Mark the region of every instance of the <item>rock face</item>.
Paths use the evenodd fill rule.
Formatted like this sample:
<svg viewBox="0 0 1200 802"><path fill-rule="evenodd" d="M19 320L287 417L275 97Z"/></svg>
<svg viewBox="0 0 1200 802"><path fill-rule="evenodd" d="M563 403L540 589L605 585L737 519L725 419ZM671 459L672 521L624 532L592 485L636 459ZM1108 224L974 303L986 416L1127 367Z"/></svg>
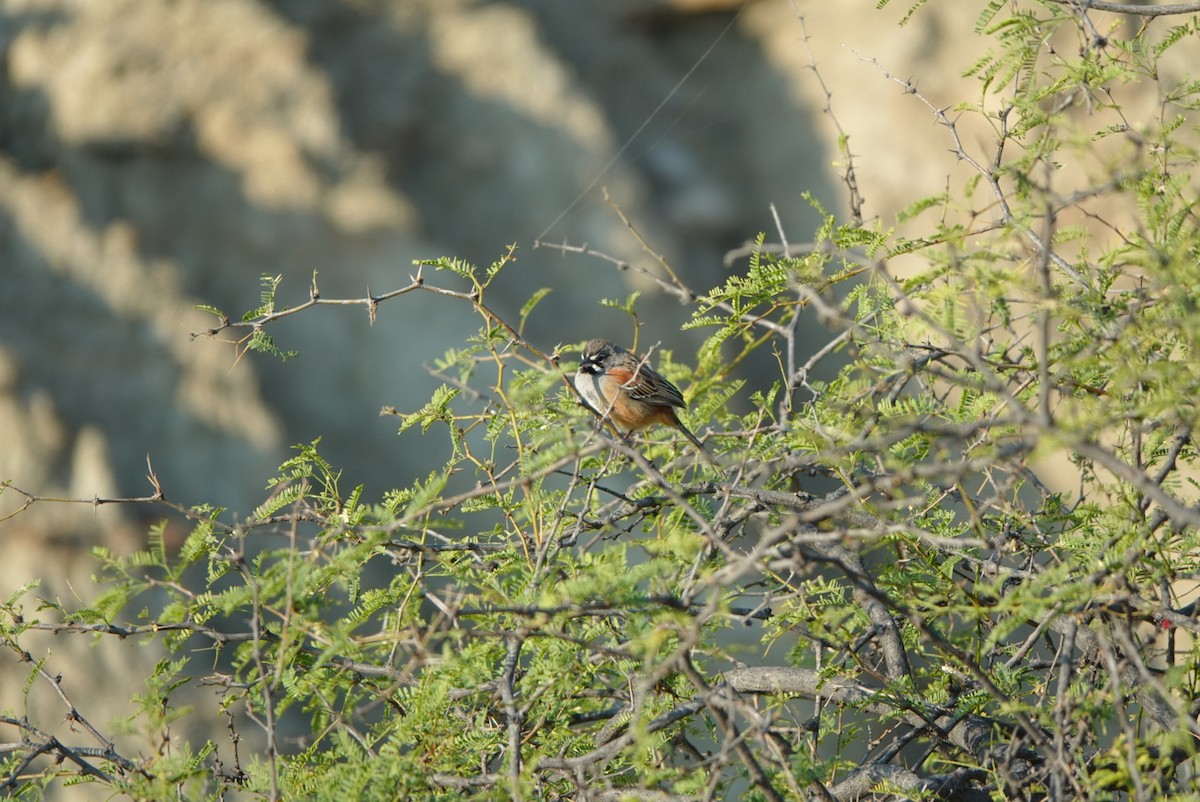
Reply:
<svg viewBox="0 0 1200 802"><path fill-rule="evenodd" d="M324 310L276 329L278 340L303 354L285 365L257 355L236 361L233 345L188 337L212 321L194 306L212 304L235 316L257 304L261 274L282 275L281 303L303 301L314 270L325 296L361 296L403 285L413 259L448 254L487 264L516 242L521 262L499 291L512 311L538 286L553 287L553 314L534 315L531 334L549 346L606 332L627 340L626 322L597 306L598 298L624 296L632 279L592 260L531 248L536 238L582 244L637 261L646 257L601 196L603 187L648 240L699 290L722 278L723 251L773 226L767 204L776 203L794 238L802 240L816 218L798 196L806 190L837 204L827 165L833 158L791 66L770 52L799 45L800 28L786 3L737 4L561 2L486 3L455 0L341 3L236 0L24 0L0 8L0 350L9 380L0 389L10 436L0 454L0 475L35 493L61 493L76 483L78 446L100 464L86 468L115 495L144 495L147 454L174 499L247 508L290 444L323 435L331 457L363 479L409 475L405 448L378 448L393 434L394 420L373 418L383 404L412 409L435 384L420 367L474 328L470 311L430 298L404 298L382 309L374 328L362 312ZM649 335L681 350L692 346L674 333L684 313L673 300L650 297L663 324ZM564 330L563 319L595 321Z"/></svg>
<svg viewBox="0 0 1200 802"><path fill-rule="evenodd" d="M768 205L774 203L791 242L805 241L818 218L800 194L810 192L831 209L843 209L835 130L821 114L825 99L810 70L804 30L856 154L869 217L911 199L914 185L937 191L945 177L944 148L925 112L857 54L876 58L947 104L974 96L953 84L965 59L944 49L970 46L971 4L944 4L897 31L898 9L874 12L874 1L829 3L615 0L354 0L9 0L0 7L0 478L34 494L78 497L147 495L147 455L172 500L249 510L290 444L322 436L325 454L372 494L429 471L429 448L409 449L380 407L417 408L436 384L422 368L478 325L470 309L433 297L405 296L383 306L373 327L361 310L319 309L278 325L273 336L302 355L287 364L252 354L238 361L232 344L188 337L213 321L195 305L216 305L235 318L258 303L260 275L282 275L281 304L303 302L314 270L325 297L356 297L404 286L415 258L451 255L486 265L515 241L522 251L493 300L510 315L540 285L555 290L530 321L529 337L547 347L601 335L629 341L629 322L597 301L625 296L638 279L597 260L532 247L536 240L577 243L655 268L602 196L602 188L683 279L700 291L723 279L722 254L762 231L778 236ZM143 511L37 504L0 526L0 551L18 549L24 559L7 561L0 594L36 577L37 555L67 562L97 543L128 550L144 538ZM675 300L651 293L641 303L647 338L686 353L698 338L677 333L686 313ZM75 570L42 577L44 594L58 595ZM0 495L0 517L25 501L12 491Z"/></svg>

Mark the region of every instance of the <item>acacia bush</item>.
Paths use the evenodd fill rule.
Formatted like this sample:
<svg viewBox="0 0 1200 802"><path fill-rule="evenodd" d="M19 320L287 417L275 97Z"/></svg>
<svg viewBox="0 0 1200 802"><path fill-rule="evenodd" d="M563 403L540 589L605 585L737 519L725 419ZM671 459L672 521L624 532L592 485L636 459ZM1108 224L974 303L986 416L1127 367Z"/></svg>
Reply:
<svg viewBox="0 0 1200 802"><path fill-rule="evenodd" d="M1193 432L1200 395L1200 243L1196 211L1196 110L1200 82L1170 76L1166 61L1197 49L1197 8L1044 1L987 3L980 12L979 98L941 109L910 83L881 72L926 106L948 148L948 192L914 201L896 221L863 220L849 132L841 158L850 201L802 245L758 241L743 271L708 291L647 268L662 288L686 300L709 339L697 355L674 353L638 327L634 297L620 304L650 361L687 393L690 422L723 467L710 468L668 431L624 441L596 427L568 384L580 343L541 348L522 334L544 291L509 321L489 307L489 287L513 254L482 270L451 258L421 264L408 285L361 301L373 316L407 303L468 303L481 323L435 363L445 385L399 424L450 442L451 458L417 481L373 499L344 486L315 443L297 447L255 511L179 508L192 527L181 548L169 554L158 526L146 551L125 559L99 552L109 590L85 609L68 609L27 589L4 602L0 626L10 652L31 663L29 681L60 692L80 739L65 744L14 710L0 718L11 740L0 754L0 787L11 797L36 800L52 782L88 782L128 798L411 799L1194 799L1200 687L1195 592L1200 524ZM66 693L60 671L21 645L27 633L47 630L124 638L131 650L150 640L167 650L123 727L144 734L147 748L127 754ZM327 302L314 287L309 303L280 310L268 278L262 305L237 322L220 316L211 333L241 331L245 348L282 354L269 332L274 321ZM191 715L228 716L229 735L195 743L170 737ZM736 370L755 351L770 351L779 371L771 386L746 387ZM211 711L179 706L180 691L200 683L216 691ZM815 318L829 333L818 343L800 332ZM141 503L173 506L160 491Z"/></svg>

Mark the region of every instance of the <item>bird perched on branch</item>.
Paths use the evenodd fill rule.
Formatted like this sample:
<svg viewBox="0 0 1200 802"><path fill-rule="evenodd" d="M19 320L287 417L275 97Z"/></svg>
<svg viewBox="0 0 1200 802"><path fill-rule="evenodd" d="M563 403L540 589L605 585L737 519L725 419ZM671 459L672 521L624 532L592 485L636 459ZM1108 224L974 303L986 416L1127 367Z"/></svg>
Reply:
<svg viewBox="0 0 1200 802"><path fill-rule="evenodd" d="M680 421L676 410L686 408L686 403L679 389L633 353L607 340L597 338L586 343L574 382L576 390L589 407L603 419L610 422L625 436L658 423L676 428L695 445L705 459L711 463L715 462L698 438Z"/></svg>

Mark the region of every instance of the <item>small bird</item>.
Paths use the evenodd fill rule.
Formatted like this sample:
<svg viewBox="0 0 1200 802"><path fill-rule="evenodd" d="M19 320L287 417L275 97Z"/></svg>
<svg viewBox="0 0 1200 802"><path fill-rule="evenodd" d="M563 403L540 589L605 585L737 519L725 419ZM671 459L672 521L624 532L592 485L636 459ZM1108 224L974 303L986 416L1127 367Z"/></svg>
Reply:
<svg viewBox="0 0 1200 802"><path fill-rule="evenodd" d="M612 423L627 436L634 431L659 423L678 429L695 445L706 460L716 463L699 440L679 419L676 410L687 407L682 394L676 386L646 364L633 353L607 340L591 339L583 348L581 362L573 382L580 396L596 414Z"/></svg>

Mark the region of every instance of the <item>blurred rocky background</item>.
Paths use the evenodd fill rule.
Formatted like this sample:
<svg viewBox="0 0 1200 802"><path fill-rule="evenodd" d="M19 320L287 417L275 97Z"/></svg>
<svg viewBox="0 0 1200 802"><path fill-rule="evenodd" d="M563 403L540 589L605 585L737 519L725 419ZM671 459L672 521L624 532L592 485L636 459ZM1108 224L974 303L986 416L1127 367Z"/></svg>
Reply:
<svg viewBox="0 0 1200 802"><path fill-rule="evenodd" d="M232 344L188 336L214 322L194 306L209 303L236 317L257 304L261 274L282 275L281 303L303 302L313 270L325 297L360 297L406 284L413 259L449 255L486 265L516 242L520 259L494 298L510 314L539 286L555 291L530 321L530 337L547 347L603 333L629 341L628 321L596 302L645 289L646 338L687 353L699 337L677 333L687 311L636 276L594 259L532 248L536 239L591 247L656 269L602 196L602 188L688 284L702 290L725 278L724 253L763 231L778 239L768 205L774 202L791 241L805 241L818 218L800 195L809 191L834 211L844 208L834 130L809 62L811 46L859 162L869 216L907 200L920 179L936 190L945 173L945 143L921 109L862 57L870 56L948 102L968 96L938 87L960 79L938 63L973 22L971 4L952 4L897 30L897 11L876 12L873 0L845 3L615 0L276 0L5 0L0 9L0 477L34 493L76 497L145 495L148 455L172 500L247 509L291 444L322 436L327 455L377 492L427 468L378 409L419 407L435 383L421 368L476 327L471 311L450 301L416 295L384 305L373 327L362 310L323 308L278 325L275 338L302 356L287 363L256 354L237 361ZM4 524L0 549L31 536L36 546L141 538L141 522L114 508L67 510L44 503ZM11 492L0 499L2 513L23 502ZM925 128L927 140L896 135Z"/></svg>
<svg viewBox="0 0 1200 802"><path fill-rule="evenodd" d="M520 256L492 299L511 316L537 287L554 289L529 321L528 337L546 348L599 335L630 341L629 320L597 303L642 288L643 343L661 341L685 359L704 334L677 331L688 311L638 277L594 258L533 247L535 240L583 245L657 269L602 195L602 188L686 283L702 291L728 276L723 254L762 232L778 240L772 202L792 243L807 240L818 220L803 192L845 216L835 127L823 112L826 96L810 67L810 47L855 154L868 217L886 215L916 196L945 186L949 144L926 110L866 59L874 59L946 106L979 96L975 82L959 74L973 59L975 3L938 3L898 29L907 2L877 12L875 0L707 0L3 0L0 4L0 478L34 494L82 499L148 495L147 456L172 501L210 502L246 515L292 444L323 437L324 454L375 495L431 469L428 448L376 413L385 405L415 410L437 384L422 368L478 327L466 305L420 294L383 304L373 327L362 308L319 308L272 329L281 346L302 354L288 363L253 353L237 361L234 345L189 336L214 322L195 305L214 305L235 317L258 304L261 274L282 275L281 304L303 302L314 270L325 297L361 297L407 284L413 259L448 255L487 265L515 242ZM0 594L38 578L43 595L88 598L94 545L126 551L141 545L154 509L39 503L0 524ZM26 669L0 654L1 683L16 692ZM25 502L11 490L0 496L0 517Z"/></svg>

